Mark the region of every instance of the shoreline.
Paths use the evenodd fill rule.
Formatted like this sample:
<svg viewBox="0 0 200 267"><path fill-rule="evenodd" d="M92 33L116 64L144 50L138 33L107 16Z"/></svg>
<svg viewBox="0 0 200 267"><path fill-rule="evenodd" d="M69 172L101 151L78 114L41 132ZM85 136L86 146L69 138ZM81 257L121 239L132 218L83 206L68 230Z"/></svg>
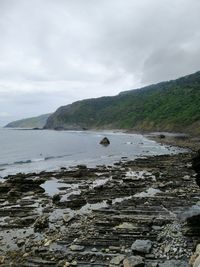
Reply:
<svg viewBox="0 0 200 267"><path fill-rule="evenodd" d="M200 211L200 189L195 182L195 173L191 168L191 159L194 152L194 142L186 140L180 140L185 147L190 148L191 152L172 155L150 156L117 162L112 166L98 166L91 168L81 165L68 169L64 168L56 171L10 175L0 185L1 196L0 201L0 242L1 246L0 259L2 266L7 266L12 263L16 266L53 266L57 267L76 266L108 266L115 267L123 265L123 261L135 257L143 262L143 266L152 267L156 266L163 267L189 266L189 260L197 244L200 240L200 228L196 222L196 206ZM173 146L177 139L173 137L161 139L157 136L158 140ZM143 251L138 251L137 244L138 240L142 240ZM188 218L194 223L188 223ZM151 249L146 249L148 244ZM53 191L49 190L53 187Z"/></svg>
<svg viewBox="0 0 200 267"><path fill-rule="evenodd" d="M59 172L42 172L38 174L20 174L8 177L0 188L1 196L0 201L1 205L0 242L5 251L1 253L5 267L12 262L18 266L81 266L85 265L121 266L124 259L133 255L137 257L141 256L147 266L161 266L171 260L170 266L179 266L171 264L173 260L181 264L187 264L194 248L199 239L198 234L186 222L187 212L195 205L200 194L200 190L195 181L195 173L190 167L191 153L173 155L151 156L144 159L138 159L131 161L119 162L112 166L99 166L95 168L88 168L82 165L71 170L63 169ZM148 240L151 245L151 251L137 252L131 248L136 240ZM56 180L58 193L46 194L41 184L52 182Z"/></svg>

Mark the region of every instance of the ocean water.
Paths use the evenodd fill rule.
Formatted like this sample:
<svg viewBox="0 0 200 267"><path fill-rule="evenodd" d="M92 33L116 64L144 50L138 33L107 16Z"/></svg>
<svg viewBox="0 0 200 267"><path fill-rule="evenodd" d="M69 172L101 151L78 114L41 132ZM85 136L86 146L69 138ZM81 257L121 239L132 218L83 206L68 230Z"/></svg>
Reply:
<svg viewBox="0 0 200 267"><path fill-rule="evenodd" d="M15 174L19 172L38 172L44 170L55 170L61 167L67 167L74 166L78 164L85 164L91 167L98 165L104 164L108 165L125 158L132 159L143 156L178 153L178 149L161 145L138 134L128 134L117 132L72 131L33 130L7 129L0 128L0 176L3 177L9 174ZM105 147L99 144L99 143L104 136L108 137L111 142L109 146Z"/></svg>

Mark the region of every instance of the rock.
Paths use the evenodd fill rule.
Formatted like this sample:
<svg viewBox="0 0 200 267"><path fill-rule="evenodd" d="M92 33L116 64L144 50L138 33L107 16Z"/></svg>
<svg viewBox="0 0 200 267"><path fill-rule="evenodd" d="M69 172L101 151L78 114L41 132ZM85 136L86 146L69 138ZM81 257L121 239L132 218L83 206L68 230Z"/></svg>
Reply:
<svg viewBox="0 0 200 267"><path fill-rule="evenodd" d="M49 240L44 243L44 247L46 247L50 246L50 245L52 242L52 240Z"/></svg>
<svg viewBox="0 0 200 267"><path fill-rule="evenodd" d="M108 138L106 137L104 137L100 142L100 144L106 146L110 144L110 142Z"/></svg>
<svg viewBox="0 0 200 267"><path fill-rule="evenodd" d="M66 214L64 215L63 216L63 220L65 223L69 223L74 217L75 216L71 216Z"/></svg>
<svg viewBox="0 0 200 267"><path fill-rule="evenodd" d="M197 153L192 159L192 167L195 171L197 173L196 180L198 186L200 186L200 151L199 149Z"/></svg>
<svg viewBox="0 0 200 267"><path fill-rule="evenodd" d="M164 139L166 136L164 134L160 134L159 137L160 139Z"/></svg>
<svg viewBox="0 0 200 267"><path fill-rule="evenodd" d="M5 260L5 256L0 256L0 264L3 264Z"/></svg>
<svg viewBox="0 0 200 267"><path fill-rule="evenodd" d="M52 202L55 203L59 203L61 199L61 196L58 194L54 195L52 198Z"/></svg>
<svg viewBox="0 0 200 267"><path fill-rule="evenodd" d="M73 261L71 264L72 266L76 266L77 265L77 261Z"/></svg>
<svg viewBox="0 0 200 267"><path fill-rule="evenodd" d="M17 246L20 247L24 245L25 243L26 242L22 239L17 241Z"/></svg>
<svg viewBox="0 0 200 267"><path fill-rule="evenodd" d="M200 244L198 244L196 248L196 249L195 253L191 256L190 261L191 262L189 262L191 266L195 266L194 265L196 261L196 259L200 257Z"/></svg>
<svg viewBox="0 0 200 267"><path fill-rule="evenodd" d="M131 257L126 257L128 258L124 259L123 264L124 267L143 267L145 266L144 259L143 257L139 256L129 256Z"/></svg>
<svg viewBox="0 0 200 267"><path fill-rule="evenodd" d="M37 218L34 225L34 231L40 231L44 229L49 227L49 221L47 216L42 216L38 218Z"/></svg>
<svg viewBox="0 0 200 267"><path fill-rule="evenodd" d="M65 267L69 267L70 265L70 263L68 262L64 262L66 263L62 266Z"/></svg>
<svg viewBox="0 0 200 267"><path fill-rule="evenodd" d="M137 240L132 244L131 249L132 251L140 253L146 254L150 253L152 246L152 242L149 240L138 240L140 239Z"/></svg>
<svg viewBox="0 0 200 267"><path fill-rule="evenodd" d="M94 252L98 252L97 248L92 248L91 251Z"/></svg>
<svg viewBox="0 0 200 267"><path fill-rule="evenodd" d="M194 263L193 267L199 267L200 265L200 254L196 259Z"/></svg>
<svg viewBox="0 0 200 267"><path fill-rule="evenodd" d="M69 247L71 251L83 251L84 250L84 246L74 245L72 245Z"/></svg>
<svg viewBox="0 0 200 267"><path fill-rule="evenodd" d="M189 264L188 263L184 261L174 260L169 260L167 261L163 262L165 263L161 263L160 262L159 267L189 267Z"/></svg>
<svg viewBox="0 0 200 267"><path fill-rule="evenodd" d="M111 265L118 265L124 260L125 256L123 255L119 255L111 259L110 264Z"/></svg>

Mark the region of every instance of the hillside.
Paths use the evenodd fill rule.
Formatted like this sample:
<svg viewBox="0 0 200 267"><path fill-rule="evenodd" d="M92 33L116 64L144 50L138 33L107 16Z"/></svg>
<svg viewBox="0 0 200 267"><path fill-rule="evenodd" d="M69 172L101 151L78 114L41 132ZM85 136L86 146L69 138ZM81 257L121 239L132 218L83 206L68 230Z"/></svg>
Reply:
<svg viewBox="0 0 200 267"><path fill-rule="evenodd" d="M5 127L10 128L43 128L46 123L46 122L48 118L51 114L45 114L43 115L42 115L35 117L19 120L12 122L6 125Z"/></svg>
<svg viewBox="0 0 200 267"><path fill-rule="evenodd" d="M112 97L104 97L79 101L66 106L61 107L49 117L45 126L46 129L73 129L96 128L116 128L142 130L169 131L192 131L195 133L200 133L200 72L198 72L175 80L151 85L140 89L123 92L116 96Z"/></svg>

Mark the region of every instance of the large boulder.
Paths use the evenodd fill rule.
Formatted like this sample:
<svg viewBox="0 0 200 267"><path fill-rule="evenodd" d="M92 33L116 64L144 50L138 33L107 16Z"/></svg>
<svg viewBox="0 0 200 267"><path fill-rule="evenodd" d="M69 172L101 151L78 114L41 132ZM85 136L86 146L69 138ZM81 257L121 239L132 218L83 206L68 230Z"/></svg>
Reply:
<svg viewBox="0 0 200 267"><path fill-rule="evenodd" d="M108 138L106 137L104 137L100 142L100 144L106 146L110 144L110 142Z"/></svg>

